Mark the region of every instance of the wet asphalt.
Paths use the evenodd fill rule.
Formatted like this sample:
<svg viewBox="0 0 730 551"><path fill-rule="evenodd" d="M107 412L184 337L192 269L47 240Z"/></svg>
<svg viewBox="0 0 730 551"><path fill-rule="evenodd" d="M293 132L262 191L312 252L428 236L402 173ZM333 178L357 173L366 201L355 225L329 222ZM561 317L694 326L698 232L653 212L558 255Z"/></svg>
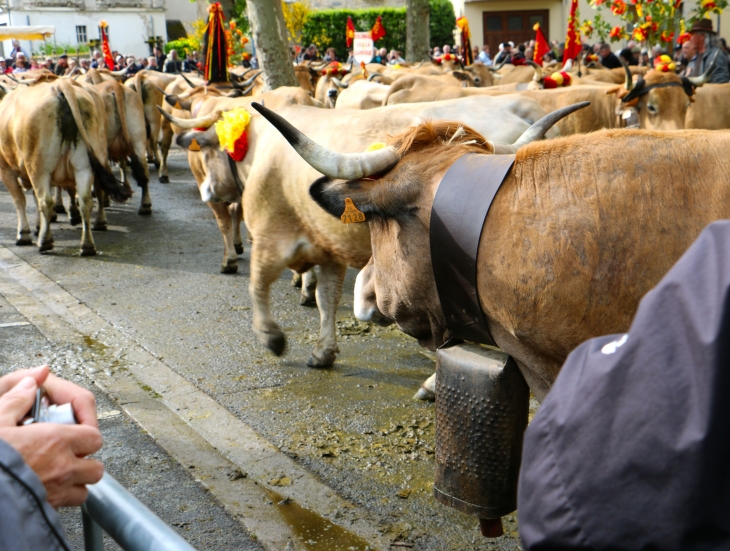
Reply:
<svg viewBox="0 0 730 551"><path fill-rule="evenodd" d="M480 537L476 520L436 503L432 496L434 461L434 405L411 399L422 381L434 371L434 364L413 339L392 328L380 328L358 322L351 313L355 271L349 270L337 318L340 353L334 367L314 370L305 365L319 333L318 309L299 306L299 290L292 287L288 270L272 288L272 312L289 339L285 355L277 359L260 345L251 330L251 303L248 293L249 243L239 259L239 272L230 276L218 273L224 247L211 210L201 201L184 153L176 149L170 156L170 184L159 184L151 167L153 215L137 216L138 191L129 203L107 209L109 230L93 233L99 253L96 257L79 258L80 228L70 226L64 214L54 226L55 250L42 256L35 247L14 247L16 216L8 192L0 185L0 242L149 351L347 499L376 513L382 521L382 530L407 550L520 549L514 515L504 518L505 536L491 541ZM138 489L143 501L199 549L260 549L242 525L230 517L188 472L175 462L122 413L102 421L106 447L100 452L111 474L134 492ZM0 370L52 361L66 353L63 343L48 343L32 326L0 330ZM89 381L66 360L57 362L61 371L87 386ZM80 532L77 512L63 515L71 535ZM97 391L101 411L121 410ZM0 298L0 319L13 308ZM29 196L31 225L36 212ZM82 548L78 535L72 537L77 549Z"/></svg>

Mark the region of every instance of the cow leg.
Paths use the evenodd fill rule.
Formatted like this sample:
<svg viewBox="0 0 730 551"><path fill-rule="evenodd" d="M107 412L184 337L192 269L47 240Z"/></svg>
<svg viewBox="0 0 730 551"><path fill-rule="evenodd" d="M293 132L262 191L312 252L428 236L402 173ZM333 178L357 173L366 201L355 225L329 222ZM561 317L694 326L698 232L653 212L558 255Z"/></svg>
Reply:
<svg viewBox="0 0 730 551"><path fill-rule="evenodd" d="M241 233L241 223L243 219L243 208L241 202L237 203L231 203L228 208L231 217L233 229L233 241L236 254L241 256L244 252L244 248Z"/></svg>
<svg viewBox="0 0 730 551"><path fill-rule="evenodd" d="M227 203L217 202L209 202L207 203L213 212L224 242L224 258L220 269L221 273L228 274L236 273L238 269L238 258L235 251L234 242L234 232L228 205Z"/></svg>
<svg viewBox="0 0 730 551"><path fill-rule="evenodd" d="M132 174L138 185L142 190L142 195L141 204L137 214L141 215L148 215L152 213L152 203L149 191L149 171L147 165L143 164L145 153L145 147L143 142L134 142L132 146L133 154L136 158L132 157ZM136 160L140 161L137 164ZM137 166L136 171L134 166Z"/></svg>
<svg viewBox="0 0 730 551"><path fill-rule="evenodd" d="M94 231L107 231L107 219L105 209L107 203L108 197L97 183L94 183L94 190L97 200L98 208L96 217L93 228Z"/></svg>
<svg viewBox="0 0 730 551"><path fill-rule="evenodd" d="M131 186L128 178L127 171L127 161L126 157L122 157L120 161L119 160L120 178L122 183L127 189L131 190Z"/></svg>
<svg viewBox="0 0 730 551"><path fill-rule="evenodd" d="M70 216L69 221L72 226L76 226L82 222L81 215L78 207L78 203L75 190L69 189L67 190L70 200L69 214Z"/></svg>
<svg viewBox="0 0 730 551"><path fill-rule="evenodd" d="M291 285L296 288L301 288L302 286L302 274L298 273L299 272L292 271L293 275L292 276Z"/></svg>
<svg viewBox="0 0 730 551"><path fill-rule="evenodd" d="M53 239L50 225L54 207L54 198L51 189L50 178L50 174L45 173L37 175L30 176L38 205L39 219L39 233L38 244L40 252L45 252L53 249Z"/></svg>
<svg viewBox="0 0 730 551"><path fill-rule="evenodd" d="M319 308L321 324L320 329L320 336L316 346L307 364L311 367L327 367L332 365L339 350L336 341L336 311L340 299L346 271L346 265L333 263L320 265L319 278L316 288L316 300Z"/></svg>
<svg viewBox="0 0 730 551"><path fill-rule="evenodd" d="M17 213L17 227L16 246L25 246L32 245L31 230L28 222L26 210L26 198L23 190L19 183L16 175L10 170L4 169L0 171L0 176L10 194Z"/></svg>
<svg viewBox="0 0 730 551"><path fill-rule="evenodd" d="M93 205L92 191L95 178L87 159L85 150L79 149L73 159L74 172L76 185L76 194L82 221L82 238L80 256L92 256L96 254L96 250L91 231L91 217ZM97 193L99 208L99 212L103 211L103 196L98 189ZM105 213L103 219L105 225ZM82 154L84 158L80 158Z"/></svg>
<svg viewBox="0 0 730 551"><path fill-rule="evenodd" d="M314 267L313 267L302 275L301 291L300 296L300 305L304 306L313 307L317 305L315 292L317 285L317 275Z"/></svg>
<svg viewBox="0 0 730 551"><path fill-rule="evenodd" d="M66 210L64 206L63 199L63 189L59 187L56 187L54 195L55 200L54 211L59 214L66 214Z"/></svg>
<svg viewBox="0 0 730 551"><path fill-rule="evenodd" d="M169 177L167 163L167 159L173 138L173 133L172 128L168 121L164 120L161 125L161 134L162 136L160 145L161 155L161 160L159 172L159 179L160 183L169 183Z"/></svg>
<svg viewBox="0 0 730 551"><path fill-rule="evenodd" d="M270 287L278 278L285 267L284 261L277 251L276 243L271 242L267 243L265 239L257 237L251 249L250 283L249 290L253 305L253 329L260 342L279 357L283 353L286 347L286 339L283 332L273 319L270 309Z"/></svg>

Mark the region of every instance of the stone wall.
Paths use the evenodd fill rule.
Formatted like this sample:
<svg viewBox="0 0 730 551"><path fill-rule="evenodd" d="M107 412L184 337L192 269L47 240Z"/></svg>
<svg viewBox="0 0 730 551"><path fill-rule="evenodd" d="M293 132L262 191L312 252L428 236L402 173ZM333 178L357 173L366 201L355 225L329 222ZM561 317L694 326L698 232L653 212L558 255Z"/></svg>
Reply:
<svg viewBox="0 0 730 551"><path fill-rule="evenodd" d="M310 0L310 5L312 9L358 9L369 8L392 7L405 7L405 0Z"/></svg>

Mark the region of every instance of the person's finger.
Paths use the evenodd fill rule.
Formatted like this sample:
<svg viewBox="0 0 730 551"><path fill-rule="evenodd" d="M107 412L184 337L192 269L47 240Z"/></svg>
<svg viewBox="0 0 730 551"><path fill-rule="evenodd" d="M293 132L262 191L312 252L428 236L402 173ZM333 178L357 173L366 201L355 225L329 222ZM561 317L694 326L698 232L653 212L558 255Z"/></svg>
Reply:
<svg viewBox="0 0 730 551"><path fill-rule="evenodd" d="M100 461L93 459L77 459L74 465L72 475L70 482L74 485L96 484L102 478L104 471L104 466Z"/></svg>
<svg viewBox="0 0 730 551"><path fill-rule="evenodd" d="M60 507L74 507L82 505L88 497L88 490L84 484L67 488L50 489L47 493L47 500L53 507L57 509Z"/></svg>
<svg viewBox="0 0 730 551"><path fill-rule="evenodd" d="M0 426L16 426L31 409L35 400L36 395L36 391L38 387L36 381L33 377L25 377L19 381L16 385L0 397Z"/></svg>
<svg viewBox="0 0 730 551"><path fill-rule="evenodd" d="M103 443L101 433L97 428L84 425L61 425L57 429L68 433L63 435L68 438L72 452L78 457L84 457L95 453L101 449Z"/></svg>
<svg viewBox="0 0 730 551"><path fill-rule="evenodd" d="M97 414L94 395L89 391L71 382L50 374L46 380L44 386L51 402L57 404L71 403L76 419L79 424L98 428Z"/></svg>
<svg viewBox="0 0 730 551"><path fill-rule="evenodd" d="M5 393L15 386L24 378L29 376L34 378L38 386L43 385L49 373L49 367L46 365L42 365L34 368L26 369L21 369L10 373L0 378L0 395Z"/></svg>

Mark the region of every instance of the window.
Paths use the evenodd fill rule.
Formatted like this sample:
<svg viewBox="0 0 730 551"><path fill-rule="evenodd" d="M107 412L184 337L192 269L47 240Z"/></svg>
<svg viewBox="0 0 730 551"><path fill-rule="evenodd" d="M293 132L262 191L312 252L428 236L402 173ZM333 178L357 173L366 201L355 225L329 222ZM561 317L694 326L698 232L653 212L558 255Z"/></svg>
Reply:
<svg viewBox="0 0 730 551"><path fill-rule="evenodd" d="M88 42L87 35L87 27L85 26L76 26L76 35L77 43L81 44L85 44Z"/></svg>
<svg viewBox="0 0 730 551"><path fill-rule="evenodd" d="M502 27L502 20L500 15L495 17L487 17L486 22L487 31L492 32L501 31Z"/></svg>
<svg viewBox="0 0 730 551"><path fill-rule="evenodd" d="M518 15L514 16L508 16L508 31L521 31L523 27L523 19L522 15Z"/></svg>

